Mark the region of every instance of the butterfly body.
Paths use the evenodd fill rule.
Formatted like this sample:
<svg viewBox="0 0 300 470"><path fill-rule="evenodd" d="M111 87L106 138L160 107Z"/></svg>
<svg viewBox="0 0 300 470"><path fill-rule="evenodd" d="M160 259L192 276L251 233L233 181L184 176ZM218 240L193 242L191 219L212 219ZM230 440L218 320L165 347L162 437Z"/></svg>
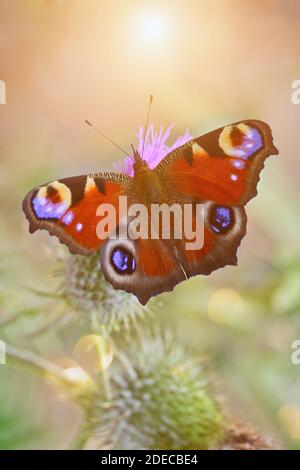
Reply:
<svg viewBox="0 0 300 470"><path fill-rule="evenodd" d="M131 185L131 189L128 194L131 195L130 202L133 203L137 202L149 205L154 202L158 203L163 201L167 199L166 186L164 189L161 179L155 170L151 170L148 166L134 166L135 173L132 179Z"/></svg>
<svg viewBox="0 0 300 470"><path fill-rule="evenodd" d="M196 274L207 274L223 266L237 264L236 251L246 231L246 221L245 204L256 195L260 172L267 156L278 153L272 142L271 130L266 123L256 120L248 120L229 125L191 140L171 152L152 170L138 152L134 152L133 176L115 173L100 173L57 180L34 189L24 199L23 208L30 223L30 231L45 228L68 246L71 252L87 255L99 249L102 269L107 280L115 287L134 293L145 304L151 296L173 289L176 284ZM204 207L204 238L201 248L187 249L187 238L184 232L181 238L175 238L175 229L185 219L173 214L171 236L167 238L163 236L162 228L153 224L151 207L164 205L183 210L188 204L191 208L190 217L194 224L199 203ZM97 236L97 227L100 219L98 207L107 204L116 208L117 219L113 232L118 234L123 223L123 214L119 205L120 197L125 197L128 205L143 205L147 214L140 218L140 225L147 226L148 236L135 239L129 235L126 239L108 234L106 238ZM128 227L133 220L129 215L124 224Z"/></svg>

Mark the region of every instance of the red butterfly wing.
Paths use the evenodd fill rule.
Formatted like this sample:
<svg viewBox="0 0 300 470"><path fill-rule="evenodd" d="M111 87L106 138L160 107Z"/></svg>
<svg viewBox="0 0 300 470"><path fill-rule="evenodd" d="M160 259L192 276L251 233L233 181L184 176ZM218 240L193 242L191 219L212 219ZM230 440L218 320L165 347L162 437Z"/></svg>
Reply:
<svg viewBox="0 0 300 470"><path fill-rule="evenodd" d="M218 129L191 141L170 153L159 165L156 170L160 172L163 179L165 179L167 184L172 184L178 191L201 200L210 200L220 204L231 205L243 205L257 194L256 187L259 180L259 174L264 165L264 161L269 155L279 153L273 143L271 129L266 123L256 120L246 120Z"/></svg>
<svg viewBox="0 0 300 470"><path fill-rule="evenodd" d="M118 220L119 195L125 194L129 179L125 176L112 173L104 173L102 174L77 176L54 181L34 189L25 198L23 202L23 209L30 224L30 231L34 232L38 229L47 229L50 234L58 237L61 242L67 245L72 253L89 254L101 247L103 239L98 238L96 231L97 225L101 218L96 213L99 205L108 203L114 205L116 212L116 220Z"/></svg>

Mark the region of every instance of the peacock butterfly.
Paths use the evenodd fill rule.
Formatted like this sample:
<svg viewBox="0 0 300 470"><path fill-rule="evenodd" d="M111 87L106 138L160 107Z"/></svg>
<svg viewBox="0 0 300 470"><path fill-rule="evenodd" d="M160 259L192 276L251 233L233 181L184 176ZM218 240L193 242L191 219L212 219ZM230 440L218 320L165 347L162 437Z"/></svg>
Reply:
<svg viewBox="0 0 300 470"><path fill-rule="evenodd" d="M132 176L121 173L99 173L60 179L38 187L29 192L23 202L23 208L30 225L30 233L42 228L58 237L61 242L67 245L71 253L87 255L99 250L102 269L106 279L117 289L123 289L136 295L141 303L145 304L151 297L163 292L172 290L176 284L192 276L200 274L207 275L220 267L237 264L237 249L246 232L247 219L244 206L256 195L260 172L267 157L279 152L273 144L271 129L266 123L258 120L245 120L218 129L197 138L192 139L169 152L154 168L150 168L142 153L134 150L132 157ZM142 204L148 209L152 203L184 206L189 203L194 208L199 202L204 208L204 237L201 249L186 249L185 240L172 237L167 241L160 233L155 237L143 238L119 237L120 223L115 221L114 236L107 232L106 237L98 237L97 226L104 213L99 213L98 207L114 206L118 212L120 196L126 197L130 204Z"/></svg>

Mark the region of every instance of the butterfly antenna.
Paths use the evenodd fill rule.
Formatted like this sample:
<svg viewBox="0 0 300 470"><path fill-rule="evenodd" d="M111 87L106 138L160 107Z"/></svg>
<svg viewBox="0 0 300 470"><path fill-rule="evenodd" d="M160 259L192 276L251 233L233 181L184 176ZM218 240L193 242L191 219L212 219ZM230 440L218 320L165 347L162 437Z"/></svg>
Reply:
<svg viewBox="0 0 300 470"><path fill-rule="evenodd" d="M148 106L146 122L144 132L143 141L141 157L143 160L143 156L145 144L146 135L148 127L150 114L151 107L153 100L154 96L151 94L149 99L149 103Z"/></svg>
<svg viewBox="0 0 300 470"><path fill-rule="evenodd" d="M115 142L104 134L96 127L89 121L87 120L85 120L85 123L89 126L93 128L95 130L103 137L111 143L128 156L132 158L132 156L125 150L121 147Z"/></svg>
<svg viewBox="0 0 300 470"><path fill-rule="evenodd" d="M131 146L133 154L133 159L136 161L141 159L141 157L140 157L138 152L134 147L132 144Z"/></svg>

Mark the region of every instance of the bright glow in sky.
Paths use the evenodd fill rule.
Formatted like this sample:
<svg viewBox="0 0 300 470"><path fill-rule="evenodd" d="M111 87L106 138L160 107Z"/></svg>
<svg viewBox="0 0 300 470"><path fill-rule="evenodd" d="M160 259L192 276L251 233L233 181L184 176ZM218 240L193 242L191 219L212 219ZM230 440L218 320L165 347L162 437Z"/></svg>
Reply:
<svg viewBox="0 0 300 470"><path fill-rule="evenodd" d="M154 42L161 41L167 35L168 31L168 25L164 17L160 15L156 14L145 14L139 18L139 25L141 34L147 42Z"/></svg>

